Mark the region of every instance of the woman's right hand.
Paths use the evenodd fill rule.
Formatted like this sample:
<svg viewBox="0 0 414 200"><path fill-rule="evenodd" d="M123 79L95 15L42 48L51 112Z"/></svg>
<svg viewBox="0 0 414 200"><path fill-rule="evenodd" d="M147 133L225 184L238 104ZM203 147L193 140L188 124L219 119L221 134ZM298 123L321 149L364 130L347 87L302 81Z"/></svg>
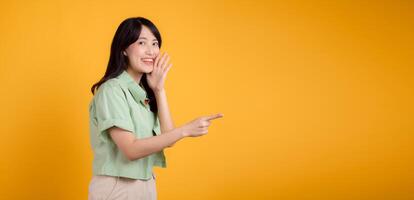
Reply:
<svg viewBox="0 0 414 200"><path fill-rule="evenodd" d="M208 130L208 128L211 124L211 120L223 117L223 114L219 113L220 114L217 114L209 116L205 116L197 118L186 124L179 128L181 128L182 129L184 138L185 137L196 137L201 136L207 134Z"/></svg>

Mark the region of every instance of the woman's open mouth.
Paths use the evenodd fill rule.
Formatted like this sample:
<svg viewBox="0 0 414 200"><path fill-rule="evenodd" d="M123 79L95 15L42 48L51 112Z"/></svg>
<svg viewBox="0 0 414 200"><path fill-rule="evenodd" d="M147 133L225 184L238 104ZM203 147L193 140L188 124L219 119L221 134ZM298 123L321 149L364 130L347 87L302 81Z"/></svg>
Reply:
<svg viewBox="0 0 414 200"><path fill-rule="evenodd" d="M154 62L153 59L147 58L143 58L145 59L140 59L147 65L151 65L152 66Z"/></svg>
<svg viewBox="0 0 414 200"><path fill-rule="evenodd" d="M144 61L145 64L149 65L153 65L153 62L146 62Z"/></svg>

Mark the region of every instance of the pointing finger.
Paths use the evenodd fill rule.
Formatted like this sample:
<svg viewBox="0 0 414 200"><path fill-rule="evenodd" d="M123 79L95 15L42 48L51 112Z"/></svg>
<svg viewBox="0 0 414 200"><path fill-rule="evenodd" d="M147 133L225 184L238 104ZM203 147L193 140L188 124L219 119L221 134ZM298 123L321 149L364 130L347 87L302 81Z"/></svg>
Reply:
<svg viewBox="0 0 414 200"><path fill-rule="evenodd" d="M224 116L224 115L220 113L218 114L212 115L205 118L205 119L209 121L215 119L220 118Z"/></svg>

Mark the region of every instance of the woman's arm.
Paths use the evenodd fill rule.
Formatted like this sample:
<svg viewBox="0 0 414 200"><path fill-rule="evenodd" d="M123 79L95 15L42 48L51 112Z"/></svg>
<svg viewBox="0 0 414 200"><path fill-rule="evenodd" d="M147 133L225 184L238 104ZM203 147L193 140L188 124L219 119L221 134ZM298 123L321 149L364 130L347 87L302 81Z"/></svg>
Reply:
<svg viewBox="0 0 414 200"><path fill-rule="evenodd" d="M120 128L114 126L108 129L108 131L112 139L116 144L121 151L126 156L128 160L132 161L149 155L160 151L167 147L172 146L176 142L181 139L185 137L184 132L182 128L173 129L160 135L155 136L142 139L136 138L133 133Z"/></svg>
<svg viewBox="0 0 414 200"><path fill-rule="evenodd" d="M164 55L158 54L154 62L154 68L152 72L146 75L148 85L153 91L155 96L158 109L158 115L160 122L161 133L166 132L175 128L174 124L171 117L167 101L166 93L164 88L164 84L166 76L168 72L172 65L172 63L168 64L170 59L167 53L165 52L162 54Z"/></svg>
<svg viewBox="0 0 414 200"><path fill-rule="evenodd" d="M164 89L160 91L154 93L156 98L158 110L158 115L160 122L161 133L167 132L175 128L175 126L171 116L167 100L167 98L165 90Z"/></svg>
<svg viewBox="0 0 414 200"><path fill-rule="evenodd" d="M149 155L153 153L158 152L167 147L171 146L178 141L186 137L196 137L201 136L207 134L209 125L210 126L211 122L210 121L224 116L221 114L217 114L212 116L200 117L182 126L173 129L160 135L155 136L141 139L136 138L133 133L115 126L108 129L108 131L112 139L117 146L130 161L138 159Z"/></svg>

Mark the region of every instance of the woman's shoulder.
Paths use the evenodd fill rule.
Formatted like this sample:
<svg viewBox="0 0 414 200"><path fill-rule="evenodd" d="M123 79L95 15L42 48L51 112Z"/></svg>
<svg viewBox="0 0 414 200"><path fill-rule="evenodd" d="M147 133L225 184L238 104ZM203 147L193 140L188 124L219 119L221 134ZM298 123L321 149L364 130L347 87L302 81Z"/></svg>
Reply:
<svg viewBox="0 0 414 200"><path fill-rule="evenodd" d="M100 85L94 95L90 105L94 105L94 106L107 104L108 103L121 103L126 102L125 89L119 81L115 78L111 78L106 81Z"/></svg>
<svg viewBox="0 0 414 200"><path fill-rule="evenodd" d="M121 91L126 88L125 87L122 83L123 82L120 82L118 78L113 78L109 79L100 85L97 91L97 95L104 92L112 92Z"/></svg>
<svg viewBox="0 0 414 200"><path fill-rule="evenodd" d="M109 101L114 102L126 102L126 94L128 90L127 86L121 81L116 77L117 78L112 78L107 80L99 86L94 95L90 103L90 107L100 105L103 103L108 103Z"/></svg>

